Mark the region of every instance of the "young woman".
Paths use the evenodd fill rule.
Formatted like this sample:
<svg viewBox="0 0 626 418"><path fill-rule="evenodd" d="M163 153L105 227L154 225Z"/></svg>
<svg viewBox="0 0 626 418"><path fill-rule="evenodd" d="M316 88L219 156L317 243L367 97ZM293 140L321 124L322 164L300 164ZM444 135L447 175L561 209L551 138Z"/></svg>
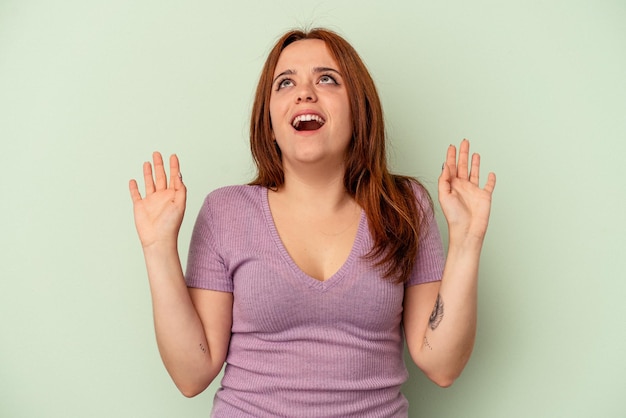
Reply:
<svg viewBox="0 0 626 418"><path fill-rule="evenodd" d="M476 327L477 279L480 254L488 222L495 177L491 172L483 189L479 187L479 155L469 155L469 143L464 139L459 149L449 146L439 181L439 201L449 226L449 248L445 258L429 195L415 179L391 174L386 165L385 138L381 106L373 81L357 53L344 39L332 32L318 28L309 32L293 31L284 35L270 52L259 81L251 121L251 148L259 173L250 185L225 187L210 193L201 209L192 236L186 274L182 270L176 243L185 208L186 194L176 155L171 157L169 182L159 152L153 155L154 172L150 163L144 163L145 197L140 195L136 181L129 182L136 225L143 248L151 288L157 341L164 364L180 391L188 397L200 393L213 381L226 361L224 376L213 405L214 417L407 417L408 404L399 389L408 376L402 356L405 339L412 358L432 381L447 387L458 377L472 352Z"/></svg>

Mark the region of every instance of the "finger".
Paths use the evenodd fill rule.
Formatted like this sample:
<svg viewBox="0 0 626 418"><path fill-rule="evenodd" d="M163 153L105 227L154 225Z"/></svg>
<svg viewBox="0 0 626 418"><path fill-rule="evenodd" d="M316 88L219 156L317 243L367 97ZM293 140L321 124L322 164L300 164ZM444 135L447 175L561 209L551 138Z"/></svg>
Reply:
<svg viewBox="0 0 626 418"><path fill-rule="evenodd" d="M140 194L136 180L133 179L129 181L129 189L131 198L133 202L134 203L141 200L142 199Z"/></svg>
<svg viewBox="0 0 626 418"><path fill-rule="evenodd" d="M153 155L154 166L156 185L156 190L164 190L167 185L167 181L162 157L159 152L154 152Z"/></svg>
<svg viewBox="0 0 626 418"><path fill-rule="evenodd" d="M183 184L182 181L182 175L180 171L179 161L177 156L174 154L170 156L169 164L170 162L170 182L169 187L175 190L179 190Z"/></svg>
<svg viewBox="0 0 626 418"><path fill-rule="evenodd" d="M152 171L152 167L150 163L151 162L145 162L143 165L143 172L145 187L145 192L146 196L150 194L154 193L155 189L154 181Z"/></svg>
<svg viewBox="0 0 626 418"><path fill-rule="evenodd" d="M496 183L496 177L495 173L491 172L488 175L487 183L485 185L484 189L490 193L493 193Z"/></svg>
<svg viewBox="0 0 626 418"><path fill-rule="evenodd" d="M480 160L480 155L476 153L472 155L472 156L469 179L471 183L478 186L479 182Z"/></svg>
<svg viewBox="0 0 626 418"><path fill-rule="evenodd" d="M466 138L461 142L460 146L458 163L458 167L456 175L459 178L468 179L468 174L469 152L469 142Z"/></svg>
<svg viewBox="0 0 626 418"><path fill-rule="evenodd" d="M444 163L441 174L438 181L438 191L440 196L442 196L450 193L451 187L450 181L452 177L450 173L450 169L447 163Z"/></svg>
<svg viewBox="0 0 626 418"><path fill-rule="evenodd" d="M448 169L449 173L451 177L455 177L457 172L456 161L456 148L454 145L450 145L448 148L447 152L445 165Z"/></svg>

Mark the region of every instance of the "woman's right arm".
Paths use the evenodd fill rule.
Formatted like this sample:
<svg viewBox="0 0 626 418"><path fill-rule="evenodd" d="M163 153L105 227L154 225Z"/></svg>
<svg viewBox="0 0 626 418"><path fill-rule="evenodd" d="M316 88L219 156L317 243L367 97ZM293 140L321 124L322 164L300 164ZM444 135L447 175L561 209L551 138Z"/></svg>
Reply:
<svg viewBox="0 0 626 418"><path fill-rule="evenodd" d="M135 180L130 181L129 187L134 209L135 223L144 253L151 291L155 329L159 351L165 367L179 389L186 397L195 396L204 390L219 373L225 360L229 342L232 319L232 293L195 289L188 289L185 283L177 246L178 234L184 214L186 202L186 189L180 176L179 163L175 154L170 159L170 180L168 184L161 155L156 151L153 155L154 178L150 162L144 163L143 170L145 185L145 198L141 197Z"/></svg>

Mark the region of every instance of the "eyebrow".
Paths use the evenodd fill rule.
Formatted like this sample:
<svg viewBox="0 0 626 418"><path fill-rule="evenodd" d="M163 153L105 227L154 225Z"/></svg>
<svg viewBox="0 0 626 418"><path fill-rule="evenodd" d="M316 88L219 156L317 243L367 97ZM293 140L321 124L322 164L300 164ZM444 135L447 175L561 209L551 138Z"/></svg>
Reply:
<svg viewBox="0 0 626 418"><path fill-rule="evenodd" d="M312 72L315 74L327 72L333 72L341 76L341 73L337 70L331 67L314 67ZM287 75L293 75L298 73L295 70L289 69L282 72L275 77L272 84L273 84L281 77Z"/></svg>

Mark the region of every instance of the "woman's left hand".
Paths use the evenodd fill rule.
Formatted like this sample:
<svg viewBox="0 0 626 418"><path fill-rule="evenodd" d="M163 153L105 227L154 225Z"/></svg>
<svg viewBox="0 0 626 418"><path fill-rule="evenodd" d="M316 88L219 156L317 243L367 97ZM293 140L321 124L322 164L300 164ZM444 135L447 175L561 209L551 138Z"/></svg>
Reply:
<svg viewBox="0 0 626 418"><path fill-rule="evenodd" d="M461 142L457 164L456 147L452 145L448 148L446 158L441 175L438 182L439 200L441 206L449 227L450 243L461 244L478 241L481 245L486 233L490 212L492 195L496 182L496 177L494 173L489 173L485 186L481 190L479 182L480 156L476 153L472 155L470 163L469 141L465 139Z"/></svg>

